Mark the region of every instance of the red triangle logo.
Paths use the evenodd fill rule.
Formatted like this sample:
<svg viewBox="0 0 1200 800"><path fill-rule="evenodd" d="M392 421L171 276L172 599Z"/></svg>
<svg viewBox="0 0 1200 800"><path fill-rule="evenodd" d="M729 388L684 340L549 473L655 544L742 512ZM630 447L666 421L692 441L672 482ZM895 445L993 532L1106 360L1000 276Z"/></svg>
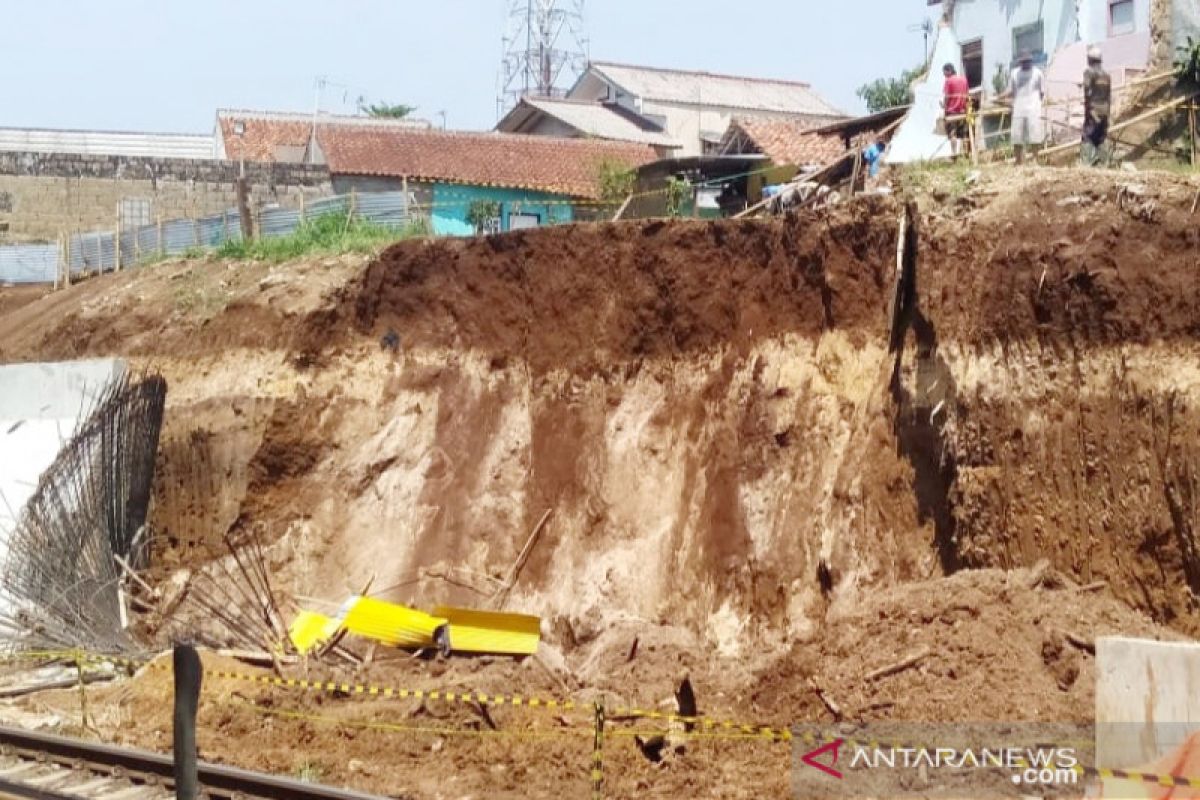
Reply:
<svg viewBox="0 0 1200 800"><path fill-rule="evenodd" d="M839 749L845 740L839 738L815 750L809 752L801 756L801 760L806 764L828 774L833 777L839 779L843 779L843 774L832 767L837 765L839 754ZM826 753L832 753L832 764L828 766L816 760L817 757Z"/></svg>

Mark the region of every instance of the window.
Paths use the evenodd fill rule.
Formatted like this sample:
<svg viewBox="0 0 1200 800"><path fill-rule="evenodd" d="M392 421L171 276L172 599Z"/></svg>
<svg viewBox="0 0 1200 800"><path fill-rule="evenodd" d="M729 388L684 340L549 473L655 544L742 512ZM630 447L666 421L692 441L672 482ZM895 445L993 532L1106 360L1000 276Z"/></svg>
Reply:
<svg viewBox="0 0 1200 800"><path fill-rule="evenodd" d="M1043 22L1039 22L1019 27L1013 29L1013 65L1017 63L1021 51L1028 50L1033 54L1035 64L1045 65L1047 59L1044 47L1044 33Z"/></svg>
<svg viewBox="0 0 1200 800"><path fill-rule="evenodd" d="M1136 28L1134 8L1134 0L1109 0L1109 23L1110 35L1117 36L1134 33Z"/></svg>
<svg viewBox="0 0 1200 800"><path fill-rule="evenodd" d="M969 87L973 89L979 88L982 84L983 78L983 42L981 38L962 43L961 54L965 76L968 81Z"/></svg>
<svg viewBox="0 0 1200 800"><path fill-rule="evenodd" d="M151 201L147 198L123 198L120 203L120 229L125 230L142 227L151 224Z"/></svg>
<svg viewBox="0 0 1200 800"><path fill-rule="evenodd" d="M514 212L509 214L509 230L518 230L539 227L541 222L539 214L524 212L526 213L518 213Z"/></svg>

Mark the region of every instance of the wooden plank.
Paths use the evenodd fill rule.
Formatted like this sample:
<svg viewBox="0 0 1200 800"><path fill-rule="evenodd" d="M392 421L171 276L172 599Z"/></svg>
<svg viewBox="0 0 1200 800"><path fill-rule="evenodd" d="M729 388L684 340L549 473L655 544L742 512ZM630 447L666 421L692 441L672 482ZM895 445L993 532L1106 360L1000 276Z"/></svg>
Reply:
<svg viewBox="0 0 1200 800"><path fill-rule="evenodd" d="M1194 99L1194 95L1176 98L1152 109L1131 119L1110 127L1108 133L1110 137L1114 134L1131 126L1154 118ZM1077 140L1043 150L1037 156L1041 158L1076 149L1080 146Z"/></svg>

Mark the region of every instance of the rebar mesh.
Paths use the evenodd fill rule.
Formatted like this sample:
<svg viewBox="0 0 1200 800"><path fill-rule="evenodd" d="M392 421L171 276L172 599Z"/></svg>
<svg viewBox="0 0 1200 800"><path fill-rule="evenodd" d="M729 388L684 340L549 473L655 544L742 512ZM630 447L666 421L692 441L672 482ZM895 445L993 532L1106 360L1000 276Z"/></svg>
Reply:
<svg viewBox="0 0 1200 800"><path fill-rule="evenodd" d="M166 383L160 376L141 376L133 380L127 374L109 384L96 398L84 422L44 474L9 538L0 581L0 646L13 651L33 647L77 647L110 652L127 652L135 647L123 629L119 592L120 566L114 556L119 556L135 568L144 565L149 550L142 532L147 514L154 463L165 403Z"/></svg>

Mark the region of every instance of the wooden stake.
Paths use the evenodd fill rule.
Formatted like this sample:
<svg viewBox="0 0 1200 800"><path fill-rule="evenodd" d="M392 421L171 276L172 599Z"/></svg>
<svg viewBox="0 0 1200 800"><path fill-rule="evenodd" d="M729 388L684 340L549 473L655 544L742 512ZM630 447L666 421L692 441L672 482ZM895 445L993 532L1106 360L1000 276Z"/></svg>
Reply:
<svg viewBox="0 0 1200 800"><path fill-rule="evenodd" d="M165 255L165 243L163 240L163 222L161 212L157 216L156 228L157 234L157 247L158 255L161 257Z"/></svg>
<svg viewBox="0 0 1200 800"><path fill-rule="evenodd" d="M620 220L634 199L634 195L630 194L624 201L613 216L612 221L615 222Z"/></svg>
<svg viewBox="0 0 1200 800"><path fill-rule="evenodd" d="M506 601L507 597L518 577L539 534L552 513L553 509L548 507L533 530L509 572L508 577L502 589L498 590L495 596L494 607L498 609L502 607Z"/></svg>
<svg viewBox="0 0 1200 800"><path fill-rule="evenodd" d="M117 201L116 230L114 237L114 271L120 271L121 267L121 234L122 230L121 207L121 201Z"/></svg>
<svg viewBox="0 0 1200 800"><path fill-rule="evenodd" d="M1197 130L1196 111L1197 105L1194 103L1189 106L1189 125L1191 152L1191 165L1194 169L1197 165Z"/></svg>
<svg viewBox="0 0 1200 800"><path fill-rule="evenodd" d="M250 208L248 185L245 176L239 176L235 182L236 196L241 225L243 240L248 243L254 239L254 226Z"/></svg>
<svg viewBox="0 0 1200 800"><path fill-rule="evenodd" d="M930 654L929 648L922 648L921 650L895 663L876 670L868 674L865 679L867 681L873 681L885 677L891 676L914 666Z"/></svg>

